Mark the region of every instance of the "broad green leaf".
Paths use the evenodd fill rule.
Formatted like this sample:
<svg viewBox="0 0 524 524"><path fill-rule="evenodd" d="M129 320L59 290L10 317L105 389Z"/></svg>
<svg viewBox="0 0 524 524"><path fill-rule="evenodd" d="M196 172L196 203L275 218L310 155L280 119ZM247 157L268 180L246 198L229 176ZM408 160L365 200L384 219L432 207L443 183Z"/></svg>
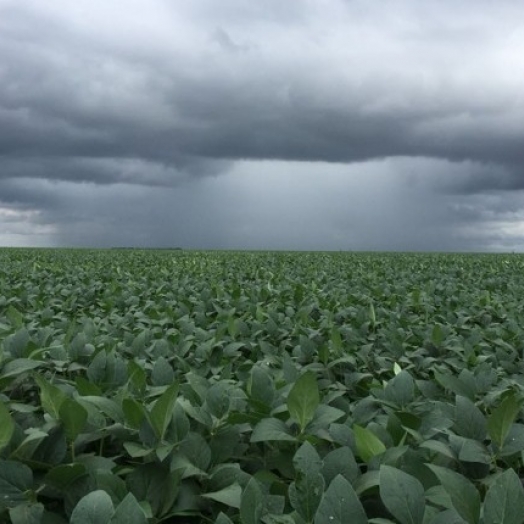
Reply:
<svg viewBox="0 0 524 524"><path fill-rule="evenodd" d="M9 510L9 516L11 520L11 524L41 524L44 513L44 506L40 503L25 503L14 507Z"/></svg>
<svg viewBox="0 0 524 524"><path fill-rule="evenodd" d="M240 518L242 524L260 524L262 516L266 513L265 500L266 498L258 481L253 477L248 483L242 493L240 505Z"/></svg>
<svg viewBox="0 0 524 524"><path fill-rule="evenodd" d="M288 493L290 504L306 522L311 522L319 506L324 491L325 483L323 476L319 473L310 473L301 476L290 484Z"/></svg>
<svg viewBox="0 0 524 524"><path fill-rule="evenodd" d="M59 410L59 418L63 425L67 437L70 441L74 441L84 428L86 424L88 416L87 411L77 402L67 397L62 403Z"/></svg>
<svg viewBox="0 0 524 524"><path fill-rule="evenodd" d="M444 387L444 388L449 390L458 395L466 397L472 401L474 401L476 391L463 382L457 377L449 373L450 372L442 373L435 370L434 374L436 381Z"/></svg>
<svg viewBox="0 0 524 524"><path fill-rule="evenodd" d="M211 449L206 439L200 433L190 432L184 441L179 446L180 451L185 455L192 465L203 471L207 470L211 462Z"/></svg>
<svg viewBox="0 0 524 524"><path fill-rule="evenodd" d="M26 358L17 358L6 363L1 372L0 378L5 378L18 376L22 374L35 369L42 366L44 363L40 361Z"/></svg>
<svg viewBox="0 0 524 524"><path fill-rule="evenodd" d="M139 429L144 419L146 418L147 414L146 410L143 405L138 402L134 399L129 397L123 399L122 404L122 409L125 421L129 427L135 429Z"/></svg>
<svg viewBox="0 0 524 524"><path fill-rule="evenodd" d="M482 443L475 440L459 437L454 435L450 435L449 438L450 445L457 455L459 460L463 462L490 464L492 460L492 458L486 446Z"/></svg>
<svg viewBox="0 0 524 524"><path fill-rule="evenodd" d="M24 321L22 314L12 305L9 305L9 306L6 311L6 316L15 329L18 329L22 328Z"/></svg>
<svg viewBox="0 0 524 524"><path fill-rule="evenodd" d="M27 466L21 463L14 461L10 461L0 460L0 508L4 507L7 508L13 507L21 503L28 501L28 493L33 484L33 474L31 469Z"/></svg>
<svg viewBox="0 0 524 524"><path fill-rule="evenodd" d="M151 381L154 386L168 386L174 383L175 377L173 369L171 365L164 356L160 356L155 362L152 369L151 374Z"/></svg>
<svg viewBox="0 0 524 524"><path fill-rule="evenodd" d="M358 497L350 483L339 474L331 483L323 496L315 516L314 524L368 524L366 513Z"/></svg>
<svg viewBox="0 0 524 524"><path fill-rule="evenodd" d="M522 406L522 400L517 398L515 394L511 393L503 399L501 403L496 407L488 418L487 424L487 428L490 436L493 441L499 448L503 447L506 437L510 430L512 425Z"/></svg>
<svg viewBox="0 0 524 524"><path fill-rule="evenodd" d="M219 419L227 415L230 408L230 390L220 381L209 388L206 393L206 404L209 411L212 415Z"/></svg>
<svg viewBox="0 0 524 524"><path fill-rule="evenodd" d="M15 427L15 425L10 413L5 403L0 399L0 451L6 447L9 443L13 434Z"/></svg>
<svg viewBox="0 0 524 524"><path fill-rule="evenodd" d="M415 390L415 383L409 372L404 370L397 374L388 382L384 392L384 398L389 401L401 407L403 407L413 401Z"/></svg>
<svg viewBox="0 0 524 524"><path fill-rule="evenodd" d="M514 423L511 428L505 440L503 448L499 452L499 456L504 457L512 455L519 452L524 451L524 424Z"/></svg>
<svg viewBox="0 0 524 524"><path fill-rule="evenodd" d="M206 493L202 494L201 496L221 503L228 506L239 509L240 507L242 493L242 489L240 485L236 483L234 483L218 491Z"/></svg>
<svg viewBox="0 0 524 524"><path fill-rule="evenodd" d="M459 514L463 518L470 524L477 524L479 520L480 510L480 497L479 493L472 483L462 475L453 471L453 470L431 464L427 465L436 476L449 496L454 508Z"/></svg>
<svg viewBox="0 0 524 524"><path fill-rule="evenodd" d="M365 462L369 462L374 457L386 451L386 447L382 441L371 431L368 429L355 424L353 428L358 455Z"/></svg>
<svg viewBox="0 0 524 524"><path fill-rule="evenodd" d="M319 390L314 372L308 371L297 379L288 395L287 406L291 417L298 423L302 431L313 418L320 401Z"/></svg>
<svg viewBox="0 0 524 524"><path fill-rule="evenodd" d="M4 348L10 353L12 357L24 357L28 355L26 350L31 339L27 328L23 327L9 337L4 341Z"/></svg>
<svg viewBox="0 0 524 524"><path fill-rule="evenodd" d="M50 485L58 489L63 490L65 489L76 480L87 473L85 465L77 463L72 464L62 464L53 468L46 474L45 479L46 484Z"/></svg>
<svg viewBox="0 0 524 524"><path fill-rule="evenodd" d="M345 446L334 450L329 453L324 457L323 462L322 473L328 485L336 476L340 474L352 484L357 478L361 474L352 451L349 447Z"/></svg>
<svg viewBox="0 0 524 524"><path fill-rule="evenodd" d="M124 479L114 473L109 469L94 469L94 473L91 467L92 474L95 480L96 489L100 489L106 492L111 498L114 504L117 505L128 495L128 490Z"/></svg>
<svg viewBox="0 0 524 524"><path fill-rule="evenodd" d="M75 507L71 515L70 524L109 524L109 523L114 512L114 507L110 497L104 490L97 490L88 494L81 499Z"/></svg>
<svg viewBox="0 0 524 524"><path fill-rule="evenodd" d="M456 453L452 450L450 446L444 442L436 440L428 440L420 444L420 448L425 448L429 450L443 455L453 460L457 459Z"/></svg>
<svg viewBox="0 0 524 524"><path fill-rule="evenodd" d="M87 402L93 405L101 412L111 420L118 423L124 423L124 418L122 410L119 405L116 401L102 396L94 395L87 395L82 397L78 400L82 402Z"/></svg>
<svg viewBox="0 0 524 524"><path fill-rule="evenodd" d="M316 450L307 440L298 450L294 455L293 462L296 472L295 481L290 484L289 491L289 498L291 505L299 514L303 518L308 522L312 521L322 497L324 490L325 482L321 473L322 461Z"/></svg>
<svg viewBox="0 0 524 524"><path fill-rule="evenodd" d="M457 395L456 400L456 417L454 426L459 436L475 440L482 441L486 438L487 428L487 423L486 418L475 404L466 397Z"/></svg>
<svg viewBox="0 0 524 524"><path fill-rule="evenodd" d="M319 473L322 467L322 461L318 453L310 443L306 441L300 447L294 455L293 462L295 469L298 473L305 475Z"/></svg>
<svg viewBox="0 0 524 524"><path fill-rule="evenodd" d="M267 418L260 421L254 428L251 438L251 442L278 441L294 441L297 439L291 434L290 430L284 422L279 419L273 418Z"/></svg>
<svg viewBox="0 0 524 524"><path fill-rule="evenodd" d="M151 410L150 415L151 423L159 439L163 440L166 431L168 426L171 421L175 403L177 398L179 386L178 383L175 383L166 389L166 390L156 402Z"/></svg>
<svg viewBox="0 0 524 524"><path fill-rule="evenodd" d="M132 493L128 493L117 507L110 521L111 524L147 524L148 521L142 508Z"/></svg>
<svg viewBox="0 0 524 524"><path fill-rule="evenodd" d="M130 491L141 504L144 500L150 504L153 514L157 517L161 517L169 513L175 503L179 493L182 471L178 470L170 471L168 466L164 464L154 463L147 463L136 466L126 479L127 485Z"/></svg>
<svg viewBox="0 0 524 524"><path fill-rule="evenodd" d="M40 398L42 406L51 416L57 420L60 418L59 413L61 405L67 398L66 394L61 390L38 375L35 375L35 379L40 389Z"/></svg>
<svg viewBox="0 0 524 524"><path fill-rule="evenodd" d="M486 494L483 506L484 524L522 524L524 521L524 490L520 479L513 469L508 469L497 477L490 487Z"/></svg>
<svg viewBox="0 0 524 524"><path fill-rule="evenodd" d="M322 430L326 430L334 422L347 415L345 412L339 409L333 407L326 404L320 404L317 408L314 415L312 420L307 426L307 433L314 433Z"/></svg>
<svg viewBox="0 0 524 524"><path fill-rule="evenodd" d="M223 513L221 511L216 519L214 524L233 524L233 521L226 515Z"/></svg>
<svg viewBox="0 0 524 524"><path fill-rule="evenodd" d="M266 406L271 406L275 395L275 390L274 383L270 375L264 369L259 366L254 366L251 372L251 379L249 385L249 394L251 398Z"/></svg>
<svg viewBox="0 0 524 524"><path fill-rule="evenodd" d="M384 465L380 469L380 496L385 506L396 519L402 524L422 524L424 519L425 503L424 488L418 479L398 469Z"/></svg>

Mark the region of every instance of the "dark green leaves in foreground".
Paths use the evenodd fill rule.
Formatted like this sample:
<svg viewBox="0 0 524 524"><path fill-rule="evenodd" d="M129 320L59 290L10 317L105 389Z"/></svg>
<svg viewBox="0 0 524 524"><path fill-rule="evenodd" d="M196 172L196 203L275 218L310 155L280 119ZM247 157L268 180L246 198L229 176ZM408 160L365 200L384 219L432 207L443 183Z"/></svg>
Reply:
<svg viewBox="0 0 524 524"><path fill-rule="evenodd" d="M253 253L134 250L0 250L0 521L16 524L134 524L180 522L234 524L524 524L523 312L524 256L517 255L366 254L362 253Z"/></svg>
<svg viewBox="0 0 524 524"><path fill-rule="evenodd" d="M516 473L511 469L499 475L491 485L486 495L483 506L484 514L484 524L522 524L524 521L524 490L521 481Z"/></svg>
<svg viewBox="0 0 524 524"><path fill-rule="evenodd" d="M434 465L427 465L436 476L449 497L454 508L461 517L469 524L477 524L479 520L481 503L479 492L471 482L462 475L450 469Z"/></svg>
<svg viewBox="0 0 524 524"><path fill-rule="evenodd" d="M367 524L368 521L363 507L358 497L350 483L339 474L331 483L323 496L314 520L314 524L346 524L350 522L353 524Z"/></svg>
<svg viewBox="0 0 524 524"><path fill-rule="evenodd" d="M398 521L403 524L422 524L424 518L425 504L425 500L424 489L421 483L414 477L398 469L388 466L382 466L380 470L380 496L385 506Z"/></svg>
<svg viewBox="0 0 524 524"><path fill-rule="evenodd" d="M111 498L104 490L97 490L90 493L81 499L73 510L69 524L147 524L147 519L142 509L132 494L128 494L115 509Z"/></svg>

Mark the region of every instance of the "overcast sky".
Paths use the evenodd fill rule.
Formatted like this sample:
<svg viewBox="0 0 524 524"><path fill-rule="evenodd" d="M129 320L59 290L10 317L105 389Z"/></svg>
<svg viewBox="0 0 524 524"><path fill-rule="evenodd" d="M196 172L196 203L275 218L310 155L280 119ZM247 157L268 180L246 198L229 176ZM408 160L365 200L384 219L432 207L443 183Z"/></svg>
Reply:
<svg viewBox="0 0 524 524"><path fill-rule="evenodd" d="M129 246L207 248L524 251L524 3L519 0L357 0L51 0L0 0L0 246Z"/></svg>

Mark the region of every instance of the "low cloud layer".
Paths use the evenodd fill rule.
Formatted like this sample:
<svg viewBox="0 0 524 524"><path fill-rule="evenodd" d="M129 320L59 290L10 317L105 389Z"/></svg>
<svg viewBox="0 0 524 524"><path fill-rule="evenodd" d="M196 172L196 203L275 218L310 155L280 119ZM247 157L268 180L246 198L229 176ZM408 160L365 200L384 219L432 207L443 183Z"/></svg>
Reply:
<svg viewBox="0 0 524 524"><path fill-rule="evenodd" d="M340 249L520 250L524 167L524 31L521 24L524 8L514 1L417 2L408 0L390 2L342 0L248 3L237 0L198 0L184 4L162 0L90 1L42 3L36 0L0 0L0 243L11 245L181 245L189 247Z"/></svg>

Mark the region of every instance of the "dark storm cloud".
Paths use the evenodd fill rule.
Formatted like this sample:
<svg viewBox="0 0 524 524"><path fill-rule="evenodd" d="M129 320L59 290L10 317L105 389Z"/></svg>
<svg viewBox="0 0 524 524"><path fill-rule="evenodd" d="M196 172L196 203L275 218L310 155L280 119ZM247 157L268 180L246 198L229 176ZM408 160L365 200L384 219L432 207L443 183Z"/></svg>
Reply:
<svg viewBox="0 0 524 524"><path fill-rule="evenodd" d="M162 0L75 1L0 0L0 212L0 223L17 220L43 228L57 244L84 243L114 245L120 236L126 243L155 244L183 243L190 246L271 247L392 247L493 248L505 244L497 237L515 238L524 181L524 98L524 33L520 24L524 8L514 1L412 1L313 0L256 2L200 0L185 3ZM341 192L346 200L335 216L315 199L327 183L322 174L330 164L341 177L346 165L351 173L337 179L337 191L326 193L326 202L333 202ZM515 214L504 215L502 193L511 193ZM295 167L316 173L305 186ZM479 232L485 225L492 241ZM177 224L174 237L169 224Z"/></svg>
<svg viewBox="0 0 524 524"><path fill-rule="evenodd" d="M459 17L459 22L428 19L412 2L398 2L383 11L380 25L376 20L378 6L372 3L367 11L360 2L327 2L326 13L320 13L313 3L305 1L289 7L247 7L239 2L226 2L218 8L207 2L196 2L197 8L167 8L163 2L133 4L145 11L145 27L159 22L153 13L162 6L168 19L157 34L150 34L151 44L141 34L135 43L130 38L139 14L124 19L123 27L115 26L113 35L82 23L80 11L64 7L64 13L29 2L2 2L2 82L0 90L0 150L5 156L135 158L161 163L190 164L192 159L273 159L348 162L392 156L419 156L518 165L524 161L524 127L516 124L524 113L518 90L519 75L501 79L498 92L491 75L498 73L500 58L506 58L508 68L522 63L518 58L503 54L510 41L492 39L488 22L500 28L519 26L506 18L512 10L502 1L498 21L478 17L468 22L445 1L440 9L431 1L427 10ZM94 4L90 9L95 22L113 14L104 12L104 4ZM401 21L386 22L389 9L396 12ZM164 34L171 23L173 39ZM93 169L93 182L102 178ZM441 46L438 39L444 34L447 38ZM483 3L487 15L493 9ZM513 38L522 45L521 35Z"/></svg>

